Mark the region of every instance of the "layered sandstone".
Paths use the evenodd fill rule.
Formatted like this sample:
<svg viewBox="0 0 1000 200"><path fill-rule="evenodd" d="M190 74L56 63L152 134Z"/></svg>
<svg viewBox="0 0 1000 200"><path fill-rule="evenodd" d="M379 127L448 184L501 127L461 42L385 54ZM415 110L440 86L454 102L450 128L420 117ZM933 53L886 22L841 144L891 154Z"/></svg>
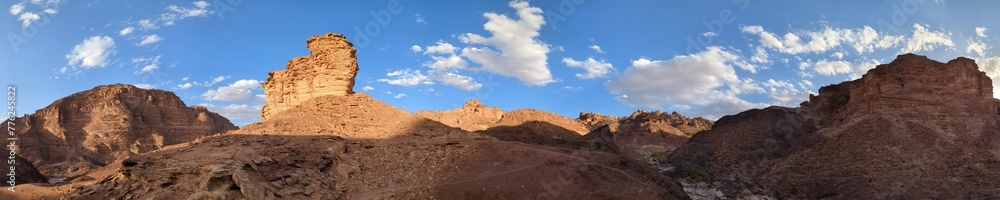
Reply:
<svg viewBox="0 0 1000 200"><path fill-rule="evenodd" d="M310 49L310 55L292 59L286 63L287 69L270 72L268 79L262 84L266 95L266 104L262 110L262 120L267 120L280 113L312 98L329 95L343 96L348 94L352 94L358 67L354 48L352 43L346 40L345 35L329 33L323 35L310 37L305 44Z"/></svg>
<svg viewBox="0 0 1000 200"><path fill-rule="evenodd" d="M72 178L82 174L93 168L104 166L117 160L159 149L165 146L196 140L196 138L237 129L227 119L200 106L187 107L173 92L141 89L131 85L116 84L96 87L90 90L79 92L58 100L34 113L15 120L17 133L20 138L20 155L37 167L41 173L50 178Z"/></svg>
<svg viewBox="0 0 1000 200"><path fill-rule="evenodd" d="M698 133L672 154L665 156L665 163L676 167L675 175L719 183L728 195L750 192L776 196L780 198L805 199L827 198L842 199L915 199L938 198L958 199L981 198L1000 198L1000 181L1000 143L1000 100L992 98L992 82L971 59L960 58L944 63L934 61L922 56L908 54L899 56L893 62L877 66L859 79L821 88L818 95L812 97L799 108L772 107L747 111L720 119L711 130Z"/></svg>

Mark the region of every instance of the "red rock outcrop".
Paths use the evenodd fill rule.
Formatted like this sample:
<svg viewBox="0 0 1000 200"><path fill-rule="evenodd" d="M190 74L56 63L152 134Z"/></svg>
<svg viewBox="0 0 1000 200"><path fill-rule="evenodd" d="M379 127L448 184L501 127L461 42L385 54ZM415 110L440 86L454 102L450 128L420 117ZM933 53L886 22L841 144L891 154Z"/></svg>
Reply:
<svg viewBox="0 0 1000 200"><path fill-rule="evenodd" d="M720 119L711 130L698 133L673 153L666 156L664 163L677 167L674 175L721 183L728 194L747 192L770 195L780 198L805 199L829 198L838 199L912 199L943 198L947 199L1000 198L1000 158L1000 100L992 98L992 81L969 59L960 57L945 64L912 54L898 56L893 62L877 66L859 79L821 88L819 94L802 103L800 108L772 107L747 111Z"/></svg>
<svg viewBox="0 0 1000 200"><path fill-rule="evenodd" d="M458 128L467 131L478 131L485 130L495 125L504 115L504 111L498 108L485 106L478 100L474 99L470 99L460 108L454 110L442 111L437 111L433 112L429 111L418 111L416 115L440 122L446 125Z"/></svg>
<svg viewBox="0 0 1000 200"><path fill-rule="evenodd" d="M262 84L266 95L266 103L262 110L262 120L267 120L280 113L312 98L327 95L343 96L348 94L352 94L358 67L355 54L356 50L351 42L347 41L344 35L329 33L319 36L313 36L307 40L306 45L310 50L310 55L292 59L288 61L286 70L279 70L271 72L267 80Z"/></svg>
<svg viewBox="0 0 1000 200"><path fill-rule="evenodd" d="M595 113L581 113L577 120L592 129L607 125L615 135L615 141L622 150L622 153L630 157L637 158L646 155L674 150L697 132L710 129L714 122L700 117L689 118L675 112L667 113L656 111L651 112L642 110L638 110L628 117L617 117L607 116Z"/></svg>
<svg viewBox="0 0 1000 200"><path fill-rule="evenodd" d="M66 196L70 199L153 199L165 198L188 199L584 199L589 198L612 199L689 199L678 183L646 165L613 153L570 149L499 140L493 137L452 127L408 112L375 100L362 92L342 95L322 95L305 99L277 114L273 111L266 120L223 135L213 136L127 159L120 163L121 170L90 185L78 187ZM515 113L509 123L536 121L516 113L533 113L526 111ZM473 102L467 105L476 116L490 113L478 113L480 106ZM477 123L455 123L459 125L473 125Z"/></svg>
<svg viewBox="0 0 1000 200"><path fill-rule="evenodd" d="M34 113L15 120L15 127L20 138L20 156L31 162L41 173L50 178L72 178L95 168L100 167L124 158L156 150L166 146L195 140L197 138L236 129L227 119L200 106L187 107L173 92L141 89L130 85L115 84L96 87L90 90L79 92L58 100Z"/></svg>

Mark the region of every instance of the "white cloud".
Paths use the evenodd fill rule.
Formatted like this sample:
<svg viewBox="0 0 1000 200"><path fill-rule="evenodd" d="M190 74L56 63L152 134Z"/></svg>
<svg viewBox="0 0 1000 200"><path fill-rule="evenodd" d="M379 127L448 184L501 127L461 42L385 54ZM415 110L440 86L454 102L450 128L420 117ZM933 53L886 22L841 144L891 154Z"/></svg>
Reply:
<svg viewBox="0 0 1000 200"><path fill-rule="evenodd" d="M987 48L987 44L970 40L967 42L969 43L967 49L966 47L966 52L969 53L975 52L978 56L982 57L985 56L985 51Z"/></svg>
<svg viewBox="0 0 1000 200"><path fill-rule="evenodd" d="M265 104L266 102L266 95L262 94L256 94L251 101L252 102L256 104Z"/></svg>
<svg viewBox="0 0 1000 200"><path fill-rule="evenodd" d="M432 62L428 62L423 65L432 69L432 71L451 69L464 69L468 65L466 61L460 57L456 55L446 56L448 57L436 56L431 56Z"/></svg>
<svg viewBox="0 0 1000 200"><path fill-rule="evenodd" d="M24 7L23 3L19 3L11 6L9 10L11 14L16 16L20 14L24 9Z"/></svg>
<svg viewBox="0 0 1000 200"><path fill-rule="evenodd" d="M190 89L188 88L192 87L192 83L183 83L185 84L180 84L176 87L181 90Z"/></svg>
<svg viewBox="0 0 1000 200"><path fill-rule="evenodd" d="M687 110L696 115L711 117L716 117L726 114L732 114L746 109L760 107L765 105L752 103L740 99L735 95L752 92L765 92L762 88L751 79L741 79L737 76L733 65L740 60L739 56L717 47L710 47L698 54L677 56L668 60L651 60L643 58L633 61L632 66L626 69L620 79L608 82L606 86L611 93L620 95L615 99L629 105L638 105L656 108L666 105L676 109ZM698 106L692 109L691 105Z"/></svg>
<svg viewBox="0 0 1000 200"><path fill-rule="evenodd" d="M18 19L22 21L22 28L30 26L34 21L37 21L41 19L40 16L34 13L30 12L22 12Z"/></svg>
<svg viewBox="0 0 1000 200"><path fill-rule="evenodd" d="M42 12L44 12L48 14L57 14L58 12L57 10L53 9L46 9Z"/></svg>
<svg viewBox="0 0 1000 200"><path fill-rule="evenodd" d="M241 104L232 104L225 106L217 106L213 104L204 103L198 105L206 107L210 111L215 112L221 115L231 121L235 124L241 126L251 123L261 121L261 116L260 112L264 104L255 105Z"/></svg>
<svg viewBox="0 0 1000 200"><path fill-rule="evenodd" d="M375 90L373 87L369 86L364 86L362 89L362 91L371 91Z"/></svg>
<svg viewBox="0 0 1000 200"><path fill-rule="evenodd" d="M795 104L799 103L808 99L808 95L811 94L811 91L805 92L796 88L795 84L785 81L777 81L771 79L761 84L768 89L768 95L773 99L779 104L791 106ZM806 84L810 85L813 83L803 80L802 84Z"/></svg>
<svg viewBox="0 0 1000 200"><path fill-rule="evenodd" d="M602 50L600 46L596 45L592 45L592 46L587 47L593 50L597 53L601 54L605 54L606 52Z"/></svg>
<svg viewBox="0 0 1000 200"><path fill-rule="evenodd" d="M395 99L399 99L405 97L406 95L407 94L400 93L395 95L394 96Z"/></svg>
<svg viewBox="0 0 1000 200"><path fill-rule="evenodd" d="M155 34L150 35L144 36L141 42L136 45L141 46L142 46L162 41L162 38Z"/></svg>
<svg viewBox="0 0 1000 200"><path fill-rule="evenodd" d="M871 52L876 49L886 49L895 46L903 41L904 36L897 36L881 34L869 26L865 26L859 29L848 29L832 28L826 25L822 30L816 31L805 31L798 33L787 33L779 38L776 34L766 31L760 26L745 26L740 28L743 33L758 35L762 46L787 54L814 53L822 53L836 48L842 46L849 46L854 49L859 53ZM802 36L810 38L808 42L803 42Z"/></svg>
<svg viewBox="0 0 1000 200"><path fill-rule="evenodd" d="M928 30L927 28L919 24L914 24L913 26L914 28L912 37L907 43L905 47L901 51L901 53L912 53L924 51L929 51L933 50L938 47L943 46L951 47L954 45L950 37L950 33L938 32Z"/></svg>
<svg viewBox="0 0 1000 200"><path fill-rule="evenodd" d="M772 63L769 59L769 55L763 47L758 46L754 49L754 53L750 60L751 62L758 63Z"/></svg>
<svg viewBox="0 0 1000 200"><path fill-rule="evenodd" d="M835 61L829 61L825 59L822 59L814 63L808 61L800 63L799 66L800 70L805 70L809 68L821 75L832 76L836 75L849 74L851 79L855 79L859 78L869 70L880 64L877 60L864 60L857 62L850 62L841 60Z"/></svg>
<svg viewBox="0 0 1000 200"><path fill-rule="evenodd" d="M414 45L411 47L411 51L413 51L415 53L422 52L423 50L420 46L416 45Z"/></svg>
<svg viewBox="0 0 1000 200"><path fill-rule="evenodd" d="M461 89L469 91L476 90L482 87L482 84L475 82L473 78L453 73L447 72L432 72L431 77L435 80L447 85L451 85Z"/></svg>
<svg viewBox="0 0 1000 200"><path fill-rule="evenodd" d="M158 55L154 57L143 57L133 58L132 63L141 66L140 70L135 72L136 74L149 73L159 68L161 55Z"/></svg>
<svg viewBox="0 0 1000 200"><path fill-rule="evenodd" d="M115 46L113 39L107 36L95 36L85 39L84 39L82 43L76 45L70 53L65 56L69 60L68 65L73 66L73 68L81 67L86 69L98 67L104 67L108 62L108 57L116 53Z"/></svg>
<svg viewBox="0 0 1000 200"><path fill-rule="evenodd" d="M707 37L715 37L719 35L713 32L706 32L702 34L702 36Z"/></svg>
<svg viewBox="0 0 1000 200"><path fill-rule="evenodd" d="M978 37L987 37L986 33L987 29L988 28L982 27L976 27L975 30Z"/></svg>
<svg viewBox="0 0 1000 200"><path fill-rule="evenodd" d="M159 28L159 26L155 25L151 20L147 19L142 19L137 22L137 24L141 29L146 30L153 30Z"/></svg>
<svg viewBox="0 0 1000 200"><path fill-rule="evenodd" d="M575 74L575 76L581 79L589 79L600 78L604 77L609 74L614 70L612 64L608 63L604 60L599 61L592 58L582 61L578 61L571 58L563 58L562 62L568 66L574 68L580 68L585 70L585 73L581 74Z"/></svg>
<svg viewBox="0 0 1000 200"><path fill-rule="evenodd" d="M377 81L387 83L391 85L396 85L405 87L418 85L423 84L433 84L433 82L428 79L428 77L422 74L420 70L413 70L408 68L403 70L399 70L387 73L388 78L384 79L380 79Z"/></svg>
<svg viewBox="0 0 1000 200"><path fill-rule="evenodd" d="M547 54L550 50L548 45L537 39L540 30L545 21L540 8L530 6L528 2L518 1L513 1L508 5L517 11L518 20L512 19L505 15L489 12L483 14L489 21L484 25L484 29L490 32L492 36L487 38L474 33L467 33L458 37L462 42L472 45L484 45L490 47L465 47L462 51L462 55L477 63L481 64L483 70L502 75L515 77L525 84L534 85L544 85L555 81L552 76L547 66Z"/></svg>
<svg viewBox="0 0 1000 200"><path fill-rule="evenodd" d="M981 70L985 72L987 76L988 76L992 79L993 89L994 98L1000 98L1000 57L991 57L985 58L976 59L977 66L978 64Z"/></svg>
<svg viewBox="0 0 1000 200"><path fill-rule="evenodd" d="M439 41L438 40L437 45L431 46L427 46L425 49L424 54L454 54L457 48L452 45L449 43L443 41Z"/></svg>
<svg viewBox="0 0 1000 200"><path fill-rule="evenodd" d="M204 1L198 1L193 3L194 7L181 7L174 5L170 5L166 8L169 12L161 14L159 21L166 26L172 26L175 20L184 19L190 17L203 17L214 13L214 11L206 9L210 4Z"/></svg>
<svg viewBox="0 0 1000 200"><path fill-rule="evenodd" d="M850 63L843 61L831 61L821 60L815 64L813 69L820 74L825 75L829 75L846 74L851 72L852 70Z"/></svg>
<svg viewBox="0 0 1000 200"><path fill-rule="evenodd" d="M134 27L127 27L125 28L120 31L120 35L122 36L126 36L130 34L134 31Z"/></svg>
<svg viewBox="0 0 1000 200"><path fill-rule="evenodd" d="M183 77L181 81L188 81L189 79L189 77Z"/></svg>
<svg viewBox="0 0 1000 200"><path fill-rule="evenodd" d="M147 84L130 84L132 85L139 88L144 89L156 89L156 87L155 85Z"/></svg>
<svg viewBox="0 0 1000 200"><path fill-rule="evenodd" d="M417 23L426 24L426 23L422 15L419 14L415 14L415 19Z"/></svg>
<svg viewBox="0 0 1000 200"><path fill-rule="evenodd" d="M230 101L237 102L246 100L251 97L252 89L260 88L261 86L259 81L255 80L241 79L227 86L222 86L215 90L209 90L202 94L202 97L208 100L215 100Z"/></svg>

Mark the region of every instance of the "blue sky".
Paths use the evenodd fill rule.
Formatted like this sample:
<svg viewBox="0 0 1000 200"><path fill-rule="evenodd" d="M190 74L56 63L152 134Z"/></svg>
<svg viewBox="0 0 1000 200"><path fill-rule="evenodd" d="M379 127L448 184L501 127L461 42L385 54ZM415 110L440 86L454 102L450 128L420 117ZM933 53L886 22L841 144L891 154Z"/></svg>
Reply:
<svg viewBox="0 0 1000 200"><path fill-rule="evenodd" d="M409 111L454 109L471 97L504 109L535 108L575 118L580 111L626 116L637 109L675 111L685 115L715 118L748 109L774 105L795 106L820 87L855 78L879 63L886 63L902 52L915 52L944 62L960 55L976 59L989 76L1000 80L1000 60L990 36L1000 29L994 19L998 1L761 1L757 0L675 1L606 1L584 0L533 1L429 1L407 0L377 1L131 1L7 0L0 5L10 9L0 16L0 32L7 33L0 51L3 83L19 85L19 113L30 113L62 97L103 84L122 83L173 91L189 105L204 105L241 125L259 121L263 90L259 85L271 70L283 69L288 59L309 54L304 42L310 36L330 32L343 33L357 46L360 69L354 89Z"/></svg>

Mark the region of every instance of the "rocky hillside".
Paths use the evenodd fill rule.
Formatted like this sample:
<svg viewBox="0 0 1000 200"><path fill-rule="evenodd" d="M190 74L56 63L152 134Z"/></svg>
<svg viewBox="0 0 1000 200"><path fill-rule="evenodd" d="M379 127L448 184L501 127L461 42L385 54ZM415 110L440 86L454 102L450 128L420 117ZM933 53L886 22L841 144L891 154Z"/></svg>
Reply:
<svg viewBox="0 0 1000 200"><path fill-rule="evenodd" d="M675 112L667 113L656 111L651 112L642 110L638 110L628 117L615 117L594 113L581 113L577 120L592 130L607 125L614 134L615 141L625 155L636 158L672 151L685 142L697 132L711 129L713 121L701 117L689 118Z"/></svg>
<svg viewBox="0 0 1000 200"><path fill-rule="evenodd" d="M184 199L585 199L689 199L678 183L644 164L613 153L565 148L499 140L489 135L471 132L407 112L375 100L364 93L341 94L307 97L311 94L299 93L298 103L280 112L273 112L266 120L220 136L215 136L130 158L120 163L120 170L92 185L77 187L66 197L70 199L118 199L122 198L151 199L169 198ZM272 74L268 82L295 82L294 78L326 76L318 74L285 77ZM275 88L265 87L269 107L288 104L271 101ZM301 65L321 69L305 70L314 73L327 73L325 65ZM450 124L476 129L480 121ZM534 121L515 117L511 123ZM490 116L490 113L476 113L478 109L471 109L475 115ZM473 101L468 107L478 107ZM585 148L597 145L578 145Z"/></svg>
<svg viewBox="0 0 1000 200"><path fill-rule="evenodd" d="M90 90L79 92L58 100L34 113L15 120L15 127L20 138L20 156L29 161L43 174L50 178L72 178L83 174L92 169L104 166L128 157L156 150L166 146L195 140L197 138L236 129L227 119L202 107L196 106L188 107L172 92L142 89L129 85L115 84L96 87Z"/></svg>
<svg viewBox="0 0 1000 200"><path fill-rule="evenodd" d="M812 96L798 108L774 107L750 110L718 120L713 129L697 134L672 154L665 157L664 163L676 167L674 175L719 183L727 194L752 193L772 195L782 198L805 199L829 198L844 199L923 199L932 198L983 199L1000 198L1000 146L1000 100L993 98L991 81L972 59L960 58L944 63L934 61L922 56L908 54L899 56L891 63L877 66L859 79L821 88L818 95Z"/></svg>

